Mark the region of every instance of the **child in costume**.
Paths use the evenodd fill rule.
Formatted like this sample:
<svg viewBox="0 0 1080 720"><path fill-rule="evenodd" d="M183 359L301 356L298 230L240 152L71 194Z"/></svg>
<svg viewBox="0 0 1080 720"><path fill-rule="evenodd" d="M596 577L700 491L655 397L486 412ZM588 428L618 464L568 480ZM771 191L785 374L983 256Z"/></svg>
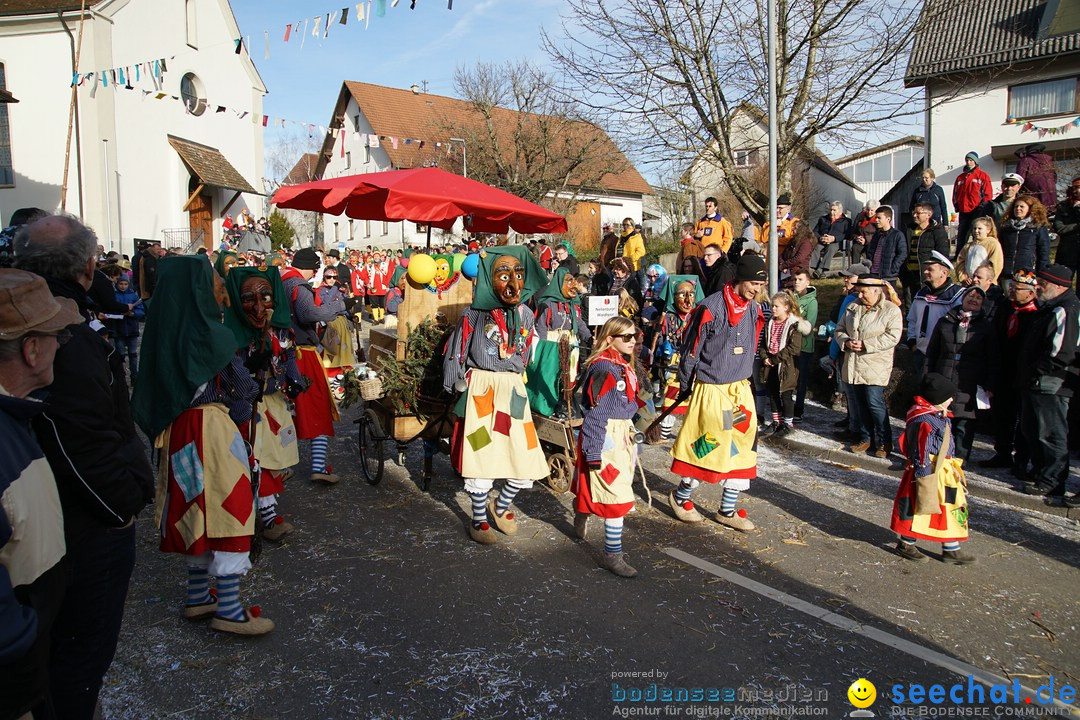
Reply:
<svg viewBox="0 0 1080 720"><path fill-rule="evenodd" d="M587 367L583 385L583 405L586 413L579 433L575 474L572 490L575 495L575 531L580 538L585 539L590 514L604 519L605 539L601 565L617 576L634 577L638 572L626 562L622 548L623 519L634 506L632 487L638 452L633 419L640 406L637 396L640 381L632 365L638 331L630 320L617 317L608 320L598 333L594 350L586 362Z"/></svg>
<svg viewBox="0 0 1080 720"><path fill-rule="evenodd" d="M398 310L404 298L404 294L407 284L407 280L406 269L400 265L397 265L391 280L391 287L386 296L385 304L386 316L384 320L384 324L388 330L398 326Z"/></svg>
<svg viewBox="0 0 1080 720"><path fill-rule="evenodd" d="M738 261L734 280L715 293L705 297L693 312L685 332L677 378L681 387L693 387L684 421L671 451L673 458L672 471L683 478L681 483L669 496L669 502L677 519L689 523L701 522L703 518L691 500L691 494L701 481L721 484L723 491L721 506L715 518L718 523L743 532L755 529L744 510L735 511L739 491L746 489L756 476L756 411L750 380L764 318L760 305L755 299L765 286L766 268L764 259L755 255L744 255Z"/></svg>
<svg viewBox="0 0 1080 720"><path fill-rule="evenodd" d="M576 279L564 266L556 270L544 291L536 298L535 331L537 340L527 371L527 388L531 407L537 412L546 416L566 416L568 411L561 380L563 369L560 364L560 343L565 338L569 343L570 355L568 372L571 385L577 377L579 348L592 342L592 334L582 317L577 292Z"/></svg>
<svg viewBox="0 0 1080 720"><path fill-rule="evenodd" d="M194 255L164 258L159 265L154 301L149 307L144 335L142 376L132 399L134 417L160 452L156 509L161 551L186 555L188 568L188 593L183 615L192 620L211 618L211 629L242 635L261 635L272 631L274 624L254 609L246 611L239 602L239 581L251 567L249 556L255 525L255 500L249 451L238 427L250 419L258 389L237 355L238 343L233 333L221 323L220 305L226 301L224 283L205 260ZM217 597L209 591L209 576L217 578Z"/></svg>
<svg viewBox="0 0 1080 720"><path fill-rule="evenodd" d="M900 441L900 448L907 462L894 502L891 527L899 536L895 552L906 559L921 563L929 559L916 548L917 538L942 543L942 562L961 565L975 562L975 557L960 549L960 543L968 539L968 509L966 499L966 483L961 460L954 457L955 449L948 409L959 388L943 375L931 372L925 375L913 405L908 411L906 429Z"/></svg>
<svg viewBox="0 0 1080 720"><path fill-rule="evenodd" d="M519 529L510 506L517 493L548 475L547 462L538 440L523 379L533 337L534 315L524 303L546 285L547 276L525 246L506 246L486 250L481 256L474 298L447 342L443 381L446 392L460 390L460 383L467 385L457 404L450 459L456 471L464 477L466 491L471 497L471 519L467 526L471 538L480 544L493 544L497 537L488 522L489 514L500 531L512 536ZM507 479L496 500L488 501L490 491L496 478Z"/></svg>
<svg viewBox="0 0 1080 720"><path fill-rule="evenodd" d="M303 390L295 358L295 351L290 333L291 318L277 267L238 267L231 271L225 282L230 302L225 314L225 323L237 339L241 359L260 387L253 452L260 469L257 503L263 538L278 543L295 529L277 513L277 496L284 490L284 480L292 475L291 468L299 463L297 436L290 408L291 402ZM247 426L240 428L245 438L249 437Z"/></svg>
<svg viewBox="0 0 1080 720"><path fill-rule="evenodd" d="M653 344L652 354L661 385L664 389L662 409L665 410L675 404L681 389L676 376L681 357L678 350L683 344L685 330L692 311L704 298L700 280L694 275L673 275L667 281L663 298L664 312L661 318ZM665 440L673 439L674 415L685 415L687 405L685 400L661 422L661 437Z"/></svg>
<svg viewBox="0 0 1080 720"><path fill-rule="evenodd" d="M761 378L772 405L773 435L780 438L793 431L795 396L799 378L798 361L802 346L803 338L811 332L811 324L802 318L798 301L789 291L780 291L771 298L772 316L767 323L758 354L761 361Z"/></svg>

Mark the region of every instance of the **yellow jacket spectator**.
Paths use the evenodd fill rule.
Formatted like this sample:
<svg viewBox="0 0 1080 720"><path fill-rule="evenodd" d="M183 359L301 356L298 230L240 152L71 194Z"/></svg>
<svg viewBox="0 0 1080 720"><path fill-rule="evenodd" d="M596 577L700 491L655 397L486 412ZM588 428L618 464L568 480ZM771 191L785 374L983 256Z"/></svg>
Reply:
<svg viewBox="0 0 1080 720"><path fill-rule="evenodd" d="M644 242L640 232L636 228L632 218L625 218L622 227L622 233L618 239L615 255L626 259L632 270L636 271L640 269L640 261L646 254Z"/></svg>
<svg viewBox="0 0 1080 720"><path fill-rule="evenodd" d="M729 252L733 239L733 229L731 223L719 213L716 198L708 197L705 202L706 214L696 223L693 236L699 240L702 245L716 245L725 253Z"/></svg>
<svg viewBox="0 0 1080 720"><path fill-rule="evenodd" d="M777 255L782 255L784 251L795 235L795 225L801 221L790 213L791 205L790 197L786 195L780 195L777 202L777 218L778 222L777 233ZM759 229L757 239L764 252L767 247L770 229L770 223L766 222Z"/></svg>

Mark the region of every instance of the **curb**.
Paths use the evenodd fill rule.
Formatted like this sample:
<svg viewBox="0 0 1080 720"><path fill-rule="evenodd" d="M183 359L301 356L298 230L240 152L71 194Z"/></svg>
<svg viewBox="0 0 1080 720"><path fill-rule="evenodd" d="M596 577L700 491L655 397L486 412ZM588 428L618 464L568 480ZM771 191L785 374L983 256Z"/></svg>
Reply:
<svg viewBox="0 0 1080 720"><path fill-rule="evenodd" d="M829 463L845 466L854 466L881 474L901 478L903 470L898 462L884 460L865 454L855 454L839 448L824 448L805 441L785 437L777 439L765 438L765 444L777 448L784 448ZM968 495L977 498L984 498L1015 507L1073 519L1080 518L1080 510L1046 504L1043 498L984 484L969 477Z"/></svg>

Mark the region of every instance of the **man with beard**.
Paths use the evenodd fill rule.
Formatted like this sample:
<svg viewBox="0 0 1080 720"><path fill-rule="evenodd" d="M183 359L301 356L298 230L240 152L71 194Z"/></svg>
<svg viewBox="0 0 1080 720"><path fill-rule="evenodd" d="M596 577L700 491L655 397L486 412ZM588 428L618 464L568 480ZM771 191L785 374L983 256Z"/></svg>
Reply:
<svg viewBox="0 0 1080 720"><path fill-rule="evenodd" d="M685 418L672 450L672 471L682 478L680 484L669 496L669 502L677 519L689 523L701 522L703 518L690 499L699 482L720 483L723 488L721 507L715 517L717 522L744 533L755 528L743 509L736 512L735 505L740 491L745 490L756 476L757 419L750 378L764 319L761 307L756 300L767 280L765 260L755 255L739 258L734 280L717 293L707 296L692 313L684 338L677 377L681 388L693 388Z"/></svg>
<svg viewBox="0 0 1080 720"><path fill-rule="evenodd" d="M568 411L562 379L565 371L571 385L577 376L580 348L591 343L592 335L581 313L575 276L565 267L558 267L545 290L536 299L535 330L538 340L528 367L527 386L530 404L535 411L546 416L567 417ZM565 340L569 345L569 368L561 367L559 346Z"/></svg>
<svg viewBox="0 0 1080 720"><path fill-rule="evenodd" d="M491 518L500 531L511 536L519 529L510 505L520 490L532 487L535 480L548 476L547 462L539 443L523 378L534 333L534 316L524 303L546 285L546 273L523 246L505 246L482 251L473 303L464 313L446 345L443 380L446 392L462 392L454 412L455 421L450 458L455 470L464 477L466 491L471 499L471 516L468 526L469 537L481 544L493 544L498 538L487 521ZM495 479L506 478L496 500L488 500Z"/></svg>

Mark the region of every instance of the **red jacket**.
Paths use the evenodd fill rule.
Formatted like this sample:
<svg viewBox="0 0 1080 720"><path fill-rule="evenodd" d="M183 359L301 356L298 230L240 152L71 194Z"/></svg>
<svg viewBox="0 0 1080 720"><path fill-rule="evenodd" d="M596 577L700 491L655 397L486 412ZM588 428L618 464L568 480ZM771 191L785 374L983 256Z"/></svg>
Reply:
<svg viewBox="0 0 1080 720"><path fill-rule="evenodd" d="M981 204L992 202L992 183L988 174L977 166L974 170L961 172L954 182L953 195L953 204L957 212L969 213L977 209Z"/></svg>
<svg viewBox="0 0 1080 720"><path fill-rule="evenodd" d="M387 294L396 265L395 261L391 260L378 264L367 263L363 266L360 271L353 274L354 294L373 295L378 296Z"/></svg>

